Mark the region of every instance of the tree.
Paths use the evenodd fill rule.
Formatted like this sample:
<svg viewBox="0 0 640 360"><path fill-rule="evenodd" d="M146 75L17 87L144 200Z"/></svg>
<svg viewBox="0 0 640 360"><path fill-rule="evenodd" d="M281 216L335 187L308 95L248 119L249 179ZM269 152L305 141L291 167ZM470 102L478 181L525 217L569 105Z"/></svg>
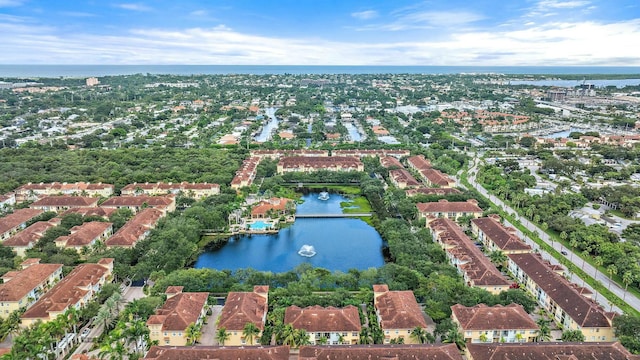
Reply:
<svg viewBox="0 0 640 360"><path fill-rule="evenodd" d="M420 344L424 344L427 340L427 338L426 334L427 334L426 330L418 326L411 330L411 332L410 337Z"/></svg>
<svg viewBox="0 0 640 360"><path fill-rule="evenodd" d="M201 331L201 325L199 324L194 323L190 323L185 330L185 336L188 344L195 345L202 334Z"/></svg>
<svg viewBox="0 0 640 360"><path fill-rule="evenodd" d="M567 330L562 333L561 340L564 342L581 342L585 341L585 337L581 330Z"/></svg>
<svg viewBox="0 0 640 360"><path fill-rule="evenodd" d="M479 337L479 340L483 343L489 342L488 341L488 337L486 333L481 333Z"/></svg>
<svg viewBox="0 0 640 360"><path fill-rule="evenodd" d="M138 320L130 322L123 332L127 343L129 345L133 344L135 353L141 353L142 351L139 346L143 339L148 338L149 333L149 329L144 321Z"/></svg>
<svg viewBox="0 0 640 360"><path fill-rule="evenodd" d="M227 332L225 327L222 327L217 330L216 335L218 342L221 346L224 346L226 341L230 338L230 333Z"/></svg>
<svg viewBox="0 0 640 360"><path fill-rule="evenodd" d="M607 268L607 272L609 275L610 280L608 289L610 290L611 284L613 281L612 279L613 275L616 275L618 271L617 267L613 264L610 264Z"/></svg>
<svg viewBox="0 0 640 360"><path fill-rule="evenodd" d="M253 323L251 322L247 322L244 327L242 333L245 340L250 344L248 345L253 345L254 341L254 340L260 333L261 332L259 328Z"/></svg>
<svg viewBox="0 0 640 360"><path fill-rule="evenodd" d="M539 318L536 322L539 328L537 331L536 341L540 342L543 341L549 341L551 338L551 330L549 325L549 321L543 318Z"/></svg>
<svg viewBox="0 0 640 360"><path fill-rule="evenodd" d="M465 347L465 340L463 334L461 333L456 325L447 332L443 340L443 343L452 343L456 345L462 351Z"/></svg>
<svg viewBox="0 0 640 360"><path fill-rule="evenodd" d="M309 343L309 336L305 329L296 329L294 333L294 337L295 339L294 344L294 348L298 348L301 346L308 345Z"/></svg>
<svg viewBox="0 0 640 360"><path fill-rule="evenodd" d="M494 250L496 251L492 251L489 255L489 257L492 262L500 267L502 267L507 260L506 256L503 252L499 250Z"/></svg>
<svg viewBox="0 0 640 360"><path fill-rule="evenodd" d="M625 314L617 316L613 319L613 324L616 338L630 351L635 354L640 354L640 317L632 315Z"/></svg>
<svg viewBox="0 0 640 360"><path fill-rule="evenodd" d="M628 287L634 280L634 275L630 272L628 271L624 273L622 277L622 280L625 285L625 292L623 296L623 301L625 300L627 292Z"/></svg>

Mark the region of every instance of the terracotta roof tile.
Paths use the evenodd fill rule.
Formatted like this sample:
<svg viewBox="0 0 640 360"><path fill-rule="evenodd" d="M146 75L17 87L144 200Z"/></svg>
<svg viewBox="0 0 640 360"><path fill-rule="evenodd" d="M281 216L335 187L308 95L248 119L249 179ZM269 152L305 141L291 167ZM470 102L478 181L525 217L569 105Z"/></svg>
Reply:
<svg viewBox="0 0 640 360"><path fill-rule="evenodd" d="M429 344L427 345L360 345L338 346L304 346L300 348L298 360L336 360L340 359L359 360L461 360L463 359L457 347L453 344Z"/></svg>
<svg viewBox="0 0 640 360"><path fill-rule="evenodd" d="M471 199L467 201L459 202L449 202L444 199L437 202L417 203L416 205L420 213L442 213L455 212L478 213L482 213L483 210L477 205L477 201Z"/></svg>
<svg viewBox="0 0 640 360"><path fill-rule="evenodd" d="M490 307L484 304L480 304L472 307L468 307L458 304L451 306L453 316L457 319L460 324L463 331L474 330L521 330L538 329L538 327L531 317L526 312L522 306L517 304L511 304L507 306L498 305Z"/></svg>
<svg viewBox="0 0 640 360"><path fill-rule="evenodd" d="M267 293L260 293L256 292L254 287L254 292L230 292L227 297L226 301L221 313L218 326L226 328L228 330L242 330L247 323L252 322L260 329L264 329L264 322L263 320L268 309L267 298Z"/></svg>
<svg viewBox="0 0 640 360"><path fill-rule="evenodd" d="M591 360L640 360L640 355L633 355L618 342L611 343L611 342L604 343L592 342L586 343L542 342L538 343L530 342L524 343L501 343L479 344L467 344L467 348L473 360L558 360L562 359Z"/></svg>
<svg viewBox="0 0 640 360"><path fill-rule="evenodd" d="M304 308L294 306L286 307L284 324L292 324L295 329L303 329L309 332L339 332L343 331L348 332L359 332L361 329L358 310L356 307L351 305L341 309L333 307L324 308L318 305Z"/></svg>
<svg viewBox="0 0 640 360"><path fill-rule="evenodd" d="M186 293L179 293L167 299L167 300L161 308L156 310L155 315L152 315L147 322L147 324L162 324L162 330L170 330L183 331L192 323L197 322L203 309L207 302L208 297L208 293L202 292L188 292Z"/></svg>
<svg viewBox="0 0 640 360"><path fill-rule="evenodd" d="M12 213L1 218L0 219L0 234L5 233L15 228L16 228L44 212L38 209L17 209Z"/></svg>
<svg viewBox="0 0 640 360"><path fill-rule="evenodd" d="M525 243L518 237L515 234L515 229L511 230L505 227L497 220L490 217L484 218L472 219L471 222L478 228L502 251L530 251L531 247Z"/></svg>
<svg viewBox="0 0 640 360"><path fill-rule="evenodd" d="M0 302L5 301L11 302L21 300L35 288L46 281L51 275L62 268L63 264L33 264L22 270L5 274L2 278L5 282L0 285Z"/></svg>
<svg viewBox="0 0 640 360"><path fill-rule="evenodd" d="M417 302L412 291L387 291L377 296L374 300L374 305L379 315L382 329L411 329L418 327L426 328L427 324L420 306ZM384 290L382 287L377 290Z"/></svg>
<svg viewBox="0 0 640 360"><path fill-rule="evenodd" d="M64 195L62 196L46 196L36 201L29 206L32 208L53 206L60 207L96 207L99 199L96 197L88 197L78 196Z"/></svg>
<svg viewBox="0 0 640 360"><path fill-rule="evenodd" d="M2 243L4 246L15 247L28 247L33 245L50 229L56 226L55 222L47 221L40 221L33 224L26 228L22 231L11 237Z"/></svg>
<svg viewBox="0 0 640 360"><path fill-rule="evenodd" d="M144 359L151 360L204 360L206 359L217 360L289 360L290 346L256 347L258 346L244 347L234 347L186 346L175 347L165 346L152 346L146 355Z"/></svg>

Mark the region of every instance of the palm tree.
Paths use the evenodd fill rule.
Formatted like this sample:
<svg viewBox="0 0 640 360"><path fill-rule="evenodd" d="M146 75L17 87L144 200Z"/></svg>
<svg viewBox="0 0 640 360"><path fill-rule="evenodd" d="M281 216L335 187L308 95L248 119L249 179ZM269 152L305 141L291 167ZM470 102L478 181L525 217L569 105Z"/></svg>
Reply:
<svg viewBox="0 0 640 360"><path fill-rule="evenodd" d="M73 333L77 335L77 324L79 323L80 319L78 310L74 307L71 307L66 311L64 315L67 320L68 324L73 328Z"/></svg>
<svg viewBox="0 0 640 360"><path fill-rule="evenodd" d="M616 266L614 264L610 264L607 268L607 272L609 275L610 280L608 289L610 290L611 285L612 281L613 283L612 276L617 274L618 270Z"/></svg>
<svg viewBox="0 0 640 360"><path fill-rule="evenodd" d="M502 267L507 260L506 256L503 252L499 250L494 250L496 251L492 251L489 255L489 257L492 262L500 267Z"/></svg>
<svg viewBox="0 0 640 360"><path fill-rule="evenodd" d="M260 330L254 323L250 322L245 324L243 331L243 335L245 339L249 344L249 345L253 345L254 339L259 335L261 331Z"/></svg>
<svg viewBox="0 0 640 360"><path fill-rule="evenodd" d="M224 346L226 341L230 338L230 333L227 332L225 327L222 327L217 330L216 337L218 341L219 345Z"/></svg>
<svg viewBox="0 0 640 360"><path fill-rule="evenodd" d="M193 345L195 345L198 340L202 334L201 331L201 326L198 324L191 322L185 330L185 336L188 344Z"/></svg>
<svg viewBox="0 0 640 360"><path fill-rule="evenodd" d="M443 343L450 343L455 344L462 351L465 347L465 340L462 334L459 330L457 326L452 327L454 328L449 329L449 330L445 335L444 340L443 338Z"/></svg>
<svg viewBox="0 0 640 360"><path fill-rule="evenodd" d="M294 329L292 324L287 324L282 328L282 332L280 335L281 340L283 345L293 345L295 341L295 329Z"/></svg>
<svg viewBox="0 0 640 360"><path fill-rule="evenodd" d="M325 337L323 336L321 337L315 342L319 345L326 345L328 341L329 340Z"/></svg>
<svg viewBox="0 0 640 360"><path fill-rule="evenodd" d="M486 333L481 333L479 337L479 339L482 343L486 343L488 341L488 337Z"/></svg>
<svg viewBox="0 0 640 360"><path fill-rule="evenodd" d="M426 330L418 326L411 331L410 337L420 344L424 344L427 340L426 335Z"/></svg>
<svg viewBox="0 0 640 360"><path fill-rule="evenodd" d="M522 342L524 337L519 331L515 336L517 341L520 342Z"/></svg>
<svg viewBox="0 0 640 360"><path fill-rule="evenodd" d="M537 331L536 341L549 341L551 338L551 330L549 326L549 322L545 319L541 318L536 321L536 322L539 327Z"/></svg>
<svg viewBox="0 0 640 360"><path fill-rule="evenodd" d="M109 329L109 327L113 324L115 319L113 313L106 307L101 307L98 311L98 312L95 319L98 323L102 323L104 326L105 331Z"/></svg>
<svg viewBox="0 0 640 360"><path fill-rule="evenodd" d="M369 328L367 327L362 327L360 332L359 335L359 344L371 344L371 333Z"/></svg>
<svg viewBox="0 0 640 360"><path fill-rule="evenodd" d="M310 342L308 333L303 329L296 329L294 333L294 337L295 339L294 344L294 348L298 348L301 346L308 345Z"/></svg>
<svg viewBox="0 0 640 360"><path fill-rule="evenodd" d="M149 332L149 328L147 327L145 322L138 320L139 321L134 321L129 324L124 331L123 334L125 336L127 344L134 343L134 350L137 354L141 352L138 345L141 341L143 339L148 336Z"/></svg>
<svg viewBox="0 0 640 360"><path fill-rule="evenodd" d="M345 344L345 338L341 333L338 337L338 343L341 344Z"/></svg>

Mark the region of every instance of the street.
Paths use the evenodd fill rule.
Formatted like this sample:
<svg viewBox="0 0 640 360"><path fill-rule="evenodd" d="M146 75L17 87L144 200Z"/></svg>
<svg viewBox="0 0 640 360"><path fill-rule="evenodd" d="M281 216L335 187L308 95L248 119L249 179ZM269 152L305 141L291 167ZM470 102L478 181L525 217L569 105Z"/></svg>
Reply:
<svg viewBox="0 0 640 360"><path fill-rule="evenodd" d="M597 270L590 264L584 261L569 248L564 247L561 243L551 240L548 234L527 219L519 216L517 212L493 195L489 194L481 185L477 183L475 175L479 161L476 157L473 164L468 173L468 180L471 185L490 201L507 212L514 214L514 217L526 228L530 231L537 233L542 240L560 253L564 252L568 253L564 256L571 262L582 269L589 275L601 283L617 296L621 299L625 297L625 302L637 310L640 310L640 299L632 293L625 294L625 289L609 279L607 275ZM604 296L596 291L574 274L571 274L571 280L577 284L588 288L594 293L593 297L607 310L611 308L610 304ZM538 247L533 241L518 230L518 236L535 249L538 249L545 259L549 260L553 264L560 264L557 260L546 252ZM614 305L613 310L623 312ZM514 226L506 221L505 221L505 226Z"/></svg>

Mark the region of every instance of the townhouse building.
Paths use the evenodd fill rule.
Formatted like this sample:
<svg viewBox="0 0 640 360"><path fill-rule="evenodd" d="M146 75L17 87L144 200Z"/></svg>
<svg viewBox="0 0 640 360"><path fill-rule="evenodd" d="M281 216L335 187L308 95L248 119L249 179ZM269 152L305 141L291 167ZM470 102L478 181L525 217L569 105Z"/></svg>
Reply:
<svg viewBox="0 0 640 360"><path fill-rule="evenodd" d="M261 335L265 325L268 308L268 286L255 286L252 292L230 292L227 297L225 304L221 312L218 322L218 329L225 328L230 338L225 342L225 345L234 346L257 345L257 340ZM248 323L253 323L261 332L251 341L243 336L243 330Z"/></svg>
<svg viewBox="0 0 640 360"><path fill-rule="evenodd" d="M74 208L78 208L97 207L99 199L98 197L77 196L69 195L47 195L32 203L29 207L33 209L38 209L47 212L49 211L59 213Z"/></svg>
<svg viewBox="0 0 640 360"><path fill-rule="evenodd" d="M290 350L289 346L283 346L249 347L245 348L241 347L196 346L152 346L144 357L147 360L199 360L203 359L222 360L290 360Z"/></svg>
<svg viewBox="0 0 640 360"><path fill-rule="evenodd" d="M323 338L328 345L336 345L357 344L359 339L360 331L362 327L360 321L358 310L355 306L349 306L342 308L314 306L303 308L296 306L288 306L285 311L284 323L292 325L294 329L305 329L309 337L309 343L313 345L321 343Z"/></svg>
<svg viewBox="0 0 640 360"><path fill-rule="evenodd" d="M16 202L30 201L34 201L44 196L65 195L70 195L96 197L108 197L114 194L114 185L110 184L77 182L75 183L64 183L54 182L52 183L29 183L21 186L15 190L16 198Z"/></svg>
<svg viewBox="0 0 640 360"><path fill-rule="evenodd" d="M38 209L30 209L26 208L24 209L17 209L12 213L0 218L0 241L4 241L17 233L21 230L25 229L28 222L44 212Z"/></svg>
<svg viewBox="0 0 640 360"><path fill-rule="evenodd" d="M134 214L137 213L143 209L149 207L154 208L161 211L165 214L175 211L176 207L176 197L173 193L168 195L156 196L141 195L137 196L119 196L110 198L100 205L101 207L118 209L123 208L130 209Z"/></svg>
<svg viewBox="0 0 640 360"><path fill-rule="evenodd" d="M471 216L475 218L478 218L482 216L483 210L477 205L478 203L476 199L471 199L461 202L450 202L446 199L442 199L437 202L419 203L416 204L421 219L430 216L437 218L446 218L456 220L461 217Z"/></svg>
<svg viewBox="0 0 640 360"><path fill-rule="evenodd" d="M499 342L503 343L524 342L531 342L535 340L539 328L533 319L529 316L520 304L512 304L505 306L500 305L488 306L484 304L468 307L458 304L451 306L452 313L451 318L454 323L458 325L459 330L464 337L466 343L484 343Z"/></svg>
<svg viewBox="0 0 640 360"><path fill-rule="evenodd" d="M336 347L328 346L302 346L299 351L298 360L333 360L338 359L361 360L402 360L417 359L452 360L462 360L463 358L455 344L396 344L392 345L353 345Z"/></svg>
<svg viewBox="0 0 640 360"><path fill-rule="evenodd" d="M561 342L529 342L525 343L501 343L479 344L467 344L467 356L468 360L510 360L514 359L523 360L557 360L561 359L572 360L592 359L613 360L640 360L640 355L633 355L618 342L571 343Z"/></svg>
<svg viewBox="0 0 640 360"><path fill-rule="evenodd" d="M516 234L516 228L506 227L500 222L500 215L493 214L488 217L473 219L471 221L471 229L473 233L477 238L489 251L500 251L506 254L528 253L532 251L531 247L521 240Z"/></svg>
<svg viewBox="0 0 640 360"><path fill-rule="evenodd" d="M96 264L87 263L76 266L70 273L55 285L24 313L21 317L21 327L27 327L38 321L47 322L53 320L59 315L64 314L64 312L72 307L78 309L83 307L94 298L95 294L99 292L104 284L112 282L112 278L114 259L110 258L103 258Z"/></svg>
<svg viewBox="0 0 640 360"><path fill-rule="evenodd" d="M386 284L373 285L374 297L374 305L377 317L384 334L384 343L389 344L392 339L403 339L405 344L417 343L417 340L411 337L411 332L414 328L418 327L426 329L427 325L420 305L418 304L412 291L390 291Z"/></svg>
<svg viewBox="0 0 640 360"><path fill-rule="evenodd" d="M284 157L279 160L277 166L277 173L282 174L290 172L300 172L309 173L323 170L324 171L343 172L360 171L364 171L364 166L360 159L355 157L340 157L336 156L328 157L317 157L295 156L288 157Z"/></svg>
<svg viewBox="0 0 640 360"><path fill-rule="evenodd" d="M204 292L183 292L183 286L169 286L166 291L167 299L161 308L157 309L154 315L150 316L146 323L149 330L149 336L151 341L158 341L159 344L165 346L183 346L187 345L186 329L191 324L202 324L206 315L207 305L208 293Z"/></svg>
<svg viewBox="0 0 640 360"><path fill-rule="evenodd" d="M79 252L86 247L90 247L101 241L103 242L112 235L113 227L113 223L93 221L91 222L86 222L80 225L72 227L69 235L58 237L55 241L56 246L68 249L73 249Z"/></svg>
<svg viewBox="0 0 640 360"><path fill-rule="evenodd" d="M159 182L155 183L137 183L129 184L121 189L121 195L126 196L147 195L156 196L154 195L179 194L198 200L206 197L216 195L220 193L220 187L218 184L206 183L192 183L186 182L174 183L170 182L168 183Z"/></svg>
<svg viewBox="0 0 640 360"><path fill-rule="evenodd" d="M40 259L32 258L24 261L21 265L21 270L8 272L1 277L3 281L0 285L0 318L6 318L11 313L22 308L29 309L42 295L62 278L62 264L40 264Z"/></svg>
<svg viewBox="0 0 640 360"><path fill-rule="evenodd" d="M36 222L26 228L22 231L15 234L3 242L2 245L12 248L18 256L24 257L27 250L32 248L37 242L50 229L58 225L60 219L55 218L48 221L42 221Z"/></svg>
<svg viewBox="0 0 640 360"><path fill-rule="evenodd" d="M156 226L158 222L165 215L162 211L152 208L146 208L137 213L114 234L105 241L106 248L120 247L127 248L133 248L140 241L144 240Z"/></svg>

